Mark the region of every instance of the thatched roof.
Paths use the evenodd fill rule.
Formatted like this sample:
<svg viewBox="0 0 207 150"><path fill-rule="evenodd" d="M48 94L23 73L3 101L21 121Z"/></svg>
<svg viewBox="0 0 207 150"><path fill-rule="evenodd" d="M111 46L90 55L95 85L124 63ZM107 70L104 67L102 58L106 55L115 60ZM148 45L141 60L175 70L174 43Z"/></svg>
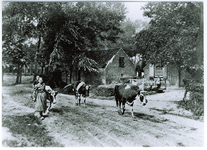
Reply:
<svg viewBox="0 0 207 150"><path fill-rule="evenodd" d="M104 68L107 64L110 59L121 49L119 48L115 48L117 49L102 50L90 51L86 51L85 54L88 58L90 58L94 60L98 63L101 68ZM131 51L130 53L128 50L128 52L124 50L129 57L133 57L131 56L133 55Z"/></svg>

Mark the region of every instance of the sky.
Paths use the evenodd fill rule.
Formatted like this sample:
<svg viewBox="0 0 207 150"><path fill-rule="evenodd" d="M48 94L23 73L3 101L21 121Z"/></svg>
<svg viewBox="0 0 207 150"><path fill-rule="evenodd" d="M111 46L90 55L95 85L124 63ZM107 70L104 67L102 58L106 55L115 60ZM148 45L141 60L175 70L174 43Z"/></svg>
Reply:
<svg viewBox="0 0 207 150"><path fill-rule="evenodd" d="M128 14L127 12L127 18L129 18L133 21L137 20L136 19L138 20L149 21L149 18L143 16L143 10L141 10L141 7L145 5L146 4L148 3L146 2L125 2L125 6L127 7Z"/></svg>

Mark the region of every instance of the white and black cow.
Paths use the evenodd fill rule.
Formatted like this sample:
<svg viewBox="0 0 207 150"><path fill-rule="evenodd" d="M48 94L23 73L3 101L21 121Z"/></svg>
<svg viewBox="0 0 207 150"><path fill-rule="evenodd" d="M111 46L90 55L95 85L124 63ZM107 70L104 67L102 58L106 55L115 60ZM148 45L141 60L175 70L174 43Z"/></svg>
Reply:
<svg viewBox="0 0 207 150"><path fill-rule="evenodd" d="M140 91L139 87L134 85L116 85L115 88L115 94L116 106L119 107L119 114L121 113L123 116L125 109L125 103L127 103L130 107L131 105L131 113L132 117L134 117L133 113L133 109L134 101L137 100L144 106L146 105L148 101L147 100L145 97ZM122 104L122 109L121 107Z"/></svg>
<svg viewBox="0 0 207 150"><path fill-rule="evenodd" d="M52 90L50 86L45 86L47 97L47 101L48 99L50 103L49 106L48 106L45 114L48 114L49 110L51 110L53 106L53 104L56 104L57 102L56 97L58 93L59 92L53 90L53 88Z"/></svg>
<svg viewBox="0 0 207 150"><path fill-rule="evenodd" d="M75 97L75 98L77 101L77 105L80 105L81 97L85 98L84 99L84 106L86 106L86 97L89 96L89 92L90 86L85 83L86 82L80 81L78 81L72 84Z"/></svg>

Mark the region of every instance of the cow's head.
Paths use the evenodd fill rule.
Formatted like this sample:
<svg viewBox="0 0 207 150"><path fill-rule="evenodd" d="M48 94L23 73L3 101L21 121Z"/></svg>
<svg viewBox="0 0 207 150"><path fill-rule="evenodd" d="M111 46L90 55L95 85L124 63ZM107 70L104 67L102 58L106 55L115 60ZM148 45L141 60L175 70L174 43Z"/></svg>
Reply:
<svg viewBox="0 0 207 150"><path fill-rule="evenodd" d="M57 101L56 102L56 97L58 93L57 91L52 91L50 94L54 105Z"/></svg>
<svg viewBox="0 0 207 150"><path fill-rule="evenodd" d="M148 102L148 101L145 96L144 94L139 91L137 96L136 97L136 98L144 107Z"/></svg>
<svg viewBox="0 0 207 150"><path fill-rule="evenodd" d="M88 95L89 97L89 93L90 85L85 85L85 87L86 93L85 91L87 97Z"/></svg>
<svg viewBox="0 0 207 150"><path fill-rule="evenodd" d="M80 94L84 94L85 96L89 96L90 85L88 85L84 83L79 89L77 92L77 90L73 88L75 94L78 98L80 95Z"/></svg>

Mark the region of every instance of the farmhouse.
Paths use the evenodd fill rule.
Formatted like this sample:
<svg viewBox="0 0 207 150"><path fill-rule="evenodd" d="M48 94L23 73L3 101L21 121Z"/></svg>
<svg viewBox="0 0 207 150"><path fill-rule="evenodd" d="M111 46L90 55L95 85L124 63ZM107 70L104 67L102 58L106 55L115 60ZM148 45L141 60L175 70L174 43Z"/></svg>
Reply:
<svg viewBox="0 0 207 150"><path fill-rule="evenodd" d="M172 65L168 65L152 64L147 64L144 68L144 75L145 79L155 78L159 77L158 76L162 78L163 79L161 80L166 79L166 83L169 85L173 85L178 87L179 85L182 86L184 85L182 81L184 78L188 78L189 76L190 75L182 70L181 69L179 73L179 69L176 66Z"/></svg>
<svg viewBox="0 0 207 150"><path fill-rule="evenodd" d="M97 84L95 85L102 84L109 84L113 82L119 82L120 78L123 77L131 77L135 76L135 67L127 53L121 48L117 48L119 49L102 50L96 51L88 51L85 53L87 57L92 59L96 61L99 65L100 71L99 73L94 73L84 72L82 76L81 75L81 79L88 83L93 84Z"/></svg>

